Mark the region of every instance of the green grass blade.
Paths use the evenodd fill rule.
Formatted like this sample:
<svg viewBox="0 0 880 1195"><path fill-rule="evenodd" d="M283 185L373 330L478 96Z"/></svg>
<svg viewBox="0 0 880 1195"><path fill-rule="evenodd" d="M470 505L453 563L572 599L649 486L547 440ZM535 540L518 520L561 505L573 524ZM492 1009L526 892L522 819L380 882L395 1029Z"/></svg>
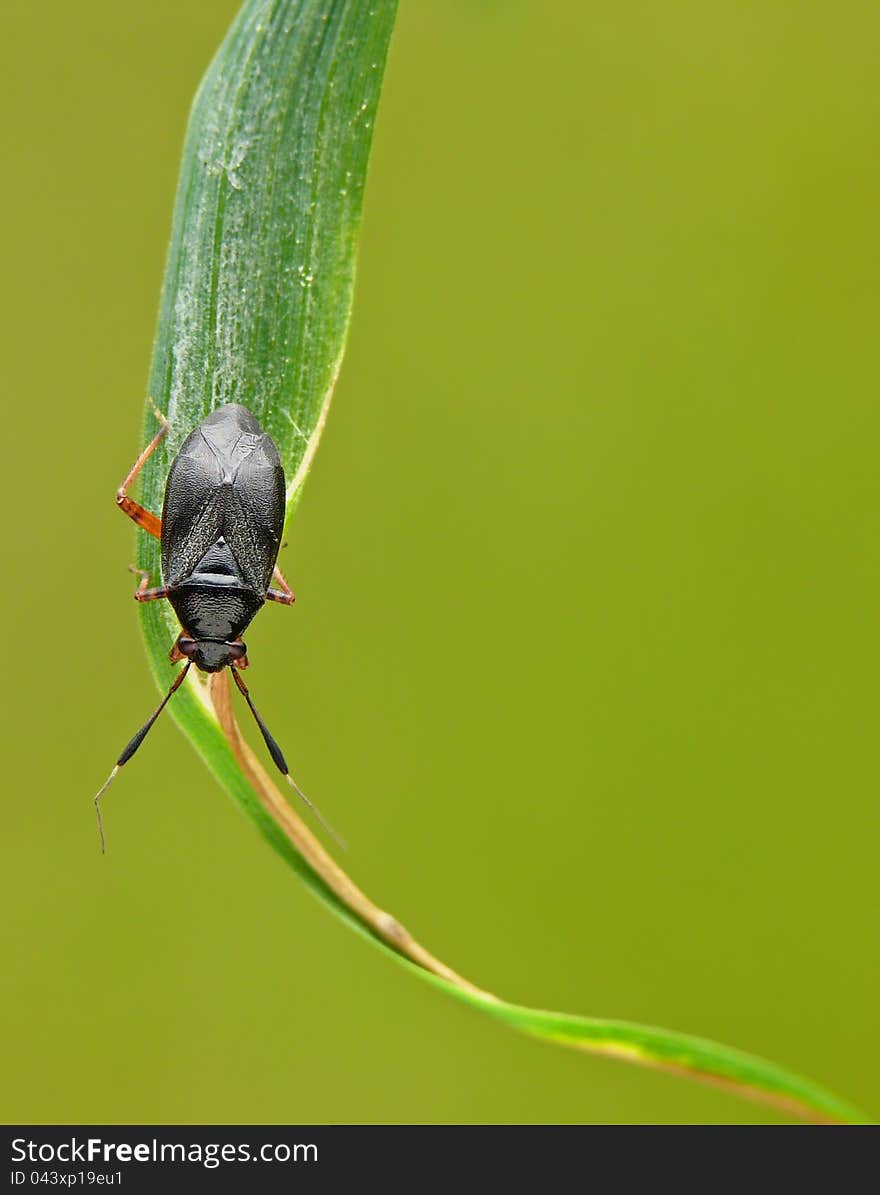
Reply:
<svg viewBox="0 0 880 1195"><path fill-rule="evenodd" d="M372 130L396 5L394 0L248 0L211 65L194 102L185 145L150 383L150 396L171 421L169 436L143 470L143 502L160 511L167 466L187 432L213 408L235 400L252 409L279 446L288 479L288 517L292 514L317 445L341 360L351 304L356 247ZM540 1011L506 1003L462 979L419 946L394 920L371 904L336 867L242 757L227 723L223 729L206 686L192 676L169 709L211 770L277 851L321 900L382 949L449 993L524 1033L562 1044L714 1081L805 1118L866 1122L863 1114L807 1080L762 1060L710 1042L661 1029ZM166 657L177 628L169 609L158 601L139 608L152 669L162 691L175 674ZM159 577L158 544L140 534L139 565ZM147 431L158 426L148 405Z"/></svg>

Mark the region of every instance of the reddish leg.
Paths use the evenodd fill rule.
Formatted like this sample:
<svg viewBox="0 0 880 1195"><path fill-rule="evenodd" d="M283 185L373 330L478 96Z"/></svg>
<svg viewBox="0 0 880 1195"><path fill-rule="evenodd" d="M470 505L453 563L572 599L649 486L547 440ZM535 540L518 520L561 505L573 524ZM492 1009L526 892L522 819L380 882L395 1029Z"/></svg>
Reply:
<svg viewBox="0 0 880 1195"><path fill-rule="evenodd" d="M274 578L278 583L281 588L277 589L269 588L267 592L267 599L286 605L291 605L296 601L295 596L285 579L277 564L274 569Z"/></svg>
<svg viewBox="0 0 880 1195"><path fill-rule="evenodd" d="M161 537L161 519L147 510L128 496L126 491L136 478L145 463L152 454L167 432L169 424L157 410L156 415L161 419L160 429L141 454L117 491L116 500L118 507L141 528L157 538Z"/></svg>
<svg viewBox="0 0 880 1195"><path fill-rule="evenodd" d="M140 577L140 582L133 596L138 602L146 602L161 599L167 597L169 590L165 587L148 588L150 575L146 570L139 569L131 565L128 570Z"/></svg>

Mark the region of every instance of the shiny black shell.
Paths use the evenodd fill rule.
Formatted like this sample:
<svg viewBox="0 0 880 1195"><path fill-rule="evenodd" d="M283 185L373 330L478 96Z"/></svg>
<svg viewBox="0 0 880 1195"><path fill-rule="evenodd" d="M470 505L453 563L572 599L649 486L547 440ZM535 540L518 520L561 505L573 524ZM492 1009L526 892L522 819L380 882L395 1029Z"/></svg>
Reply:
<svg viewBox="0 0 880 1195"><path fill-rule="evenodd" d="M170 601L185 631L196 640L231 641L238 638L264 603L280 547L285 511L285 479L277 447L250 412L238 404L227 404L212 412L188 435L171 466L166 485L162 518L161 557L163 579Z"/></svg>

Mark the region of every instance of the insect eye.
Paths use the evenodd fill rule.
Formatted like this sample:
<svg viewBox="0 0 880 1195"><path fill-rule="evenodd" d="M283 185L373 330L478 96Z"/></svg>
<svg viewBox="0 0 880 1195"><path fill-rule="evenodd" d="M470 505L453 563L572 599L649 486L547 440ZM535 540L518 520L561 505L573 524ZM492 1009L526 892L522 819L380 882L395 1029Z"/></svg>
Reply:
<svg viewBox="0 0 880 1195"><path fill-rule="evenodd" d="M197 646L196 641L188 637L181 636L177 642L177 647L182 654L187 657L192 657Z"/></svg>
<svg viewBox="0 0 880 1195"><path fill-rule="evenodd" d="M230 658L234 661L238 661L244 659L247 653L247 646L242 642L238 642L229 645Z"/></svg>

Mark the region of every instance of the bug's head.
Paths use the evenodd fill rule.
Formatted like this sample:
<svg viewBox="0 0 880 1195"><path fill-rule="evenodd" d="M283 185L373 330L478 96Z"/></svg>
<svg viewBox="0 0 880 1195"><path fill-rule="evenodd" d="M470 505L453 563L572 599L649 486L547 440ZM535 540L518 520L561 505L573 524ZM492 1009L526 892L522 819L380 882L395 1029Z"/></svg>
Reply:
<svg viewBox="0 0 880 1195"><path fill-rule="evenodd" d="M184 658L188 659L202 671L212 673L220 671L227 666L234 666L241 669L248 666L246 645L239 640L234 641L196 640L182 633L171 650L170 657L172 662Z"/></svg>

